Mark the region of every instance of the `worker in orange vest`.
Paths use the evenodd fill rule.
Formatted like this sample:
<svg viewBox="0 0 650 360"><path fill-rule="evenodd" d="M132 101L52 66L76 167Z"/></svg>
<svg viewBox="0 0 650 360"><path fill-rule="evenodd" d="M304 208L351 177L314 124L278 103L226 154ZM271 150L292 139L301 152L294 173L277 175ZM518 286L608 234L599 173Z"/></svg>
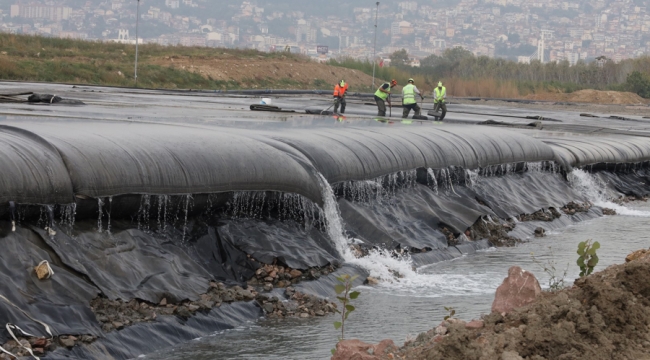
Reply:
<svg viewBox="0 0 650 360"><path fill-rule="evenodd" d="M345 113L346 103L345 96L347 92L348 88L348 84L343 80L342 80L335 86L333 95L335 103L334 106L334 113L338 113L339 104L341 107L341 114Z"/></svg>

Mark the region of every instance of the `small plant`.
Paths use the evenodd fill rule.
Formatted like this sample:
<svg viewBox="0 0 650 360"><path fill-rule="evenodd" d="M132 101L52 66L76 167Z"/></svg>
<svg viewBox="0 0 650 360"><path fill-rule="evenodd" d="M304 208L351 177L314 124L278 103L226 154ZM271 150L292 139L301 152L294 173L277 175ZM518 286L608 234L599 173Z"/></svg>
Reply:
<svg viewBox="0 0 650 360"><path fill-rule="evenodd" d="M581 277L590 275L593 271L595 267L598 263L599 259L596 252L600 247L600 245L598 241L592 243L590 239L579 243L577 252L579 256L577 261L577 265L579 266L581 270L580 275Z"/></svg>
<svg viewBox="0 0 650 360"><path fill-rule="evenodd" d="M350 304L351 300L357 299L361 292L357 291L349 291L352 289L353 283L358 277L358 275L352 276L345 274L336 278L339 283L334 288L337 295L337 298L342 305L342 310L337 309L333 310L341 315L341 321L334 322L335 329L341 329L341 334L339 341L345 340L344 339L345 322L350 314L357 308ZM332 354L335 354L335 349L332 349Z"/></svg>
<svg viewBox="0 0 650 360"><path fill-rule="evenodd" d="M455 316L456 312L454 308L452 307L444 307L445 311L447 311L449 314L444 317L444 319L445 321L451 319Z"/></svg>
<svg viewBox="0 0 650 360"><path fill-rule="evenodd" d="M556 263L554 259L554 255L551 247L549 247L550 255L550 259L544 264L535 257L534 253L531 252L531 257L533 262L541 268L549 277L549 292L557 291L563 289L565 286L565 279L567 275L569 266L568 262L561 276L558 276L557 273Z"/></svg>

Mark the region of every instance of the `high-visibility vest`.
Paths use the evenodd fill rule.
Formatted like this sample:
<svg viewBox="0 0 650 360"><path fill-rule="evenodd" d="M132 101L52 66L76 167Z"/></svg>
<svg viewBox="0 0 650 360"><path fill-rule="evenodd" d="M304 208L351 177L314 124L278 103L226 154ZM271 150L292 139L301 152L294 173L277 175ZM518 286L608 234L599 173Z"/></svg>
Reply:
<svg viewBox="0 0 650 360"><path fill-rule="evenodd" d="M414 104L416 103L414 87L415 88L416 87L412 84L407 84L409 85L404 86L402 91L403 97L403 104L406 105Z"/></svg>
<svg viewBox="0 0 650 360"><path fill-rule="evenodd" d="M334 91L333 96L339 96L343 97L345 94L348 88L348 84L346 82L345 84L342 88L338 83L335 87Z"/></svg>
<svg viewBox="0 0 650 360"><path fill-rule="evenodd" d="M385 101L388 97L390 92L390 85L389 83L385 83L381 85L375 93L374 95ZM387 92L387 93L380 90L384 85L388 85Z"/></svg>
<svg viewBox="0 0 650 360"><path fill-rule="evenodd" d="M444 99L446 95L446 87L443 86L441 90L437 87L434 90L434 102L444 102Z"/></svg>

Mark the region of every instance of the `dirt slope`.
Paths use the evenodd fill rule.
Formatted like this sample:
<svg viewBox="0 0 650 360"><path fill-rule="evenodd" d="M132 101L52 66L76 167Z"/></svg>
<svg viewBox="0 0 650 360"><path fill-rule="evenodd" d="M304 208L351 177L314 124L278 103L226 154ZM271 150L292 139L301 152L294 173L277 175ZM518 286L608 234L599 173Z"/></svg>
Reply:
<svg viewBox="0 0 650 360"><path fill-rule="evenodd" d="M645 104L649 103L649 101L640 97L639 95L629 92L608 91L588 90L582 90L570 93L552 93L532 94L525 97L526 99L535 100L540 100L564 102L578 102L600 104L619 104L624 105Z"/></svg>
<svg viewBox="0 0 650 360"><path fill-rule="evenodd" d="M434 330L421 334L415 342L402 349L397 358L408 359L495 360L507 359L556 360L588 359L592 360L641 359L650 359L650 280L650 256L646 255L623 265L615 265L585 278L578 279L573 287L556 293L545 293L533 303L503 316L495 312L483 318L484 327L479 329L469 329L461 322L450 325L446 336L437 338Z"/></svg>
<svg viewBox="0 0 650 360"><path fill-rule="evenodd" d="M372 77L360 71L316 63L311 61L299 61L287 59L244 59L240 58L222 59L199 59L187 57L176 56L148 60L151 64L177 67L219 81L234 81L252 88L262 88L276 84L290 85L284 88L317 88L332 89L337 82L343 79L350 85L350 91L358 91L362 88L370 87L372 83ZM377 84L381 80L376 80Z"/></svg>

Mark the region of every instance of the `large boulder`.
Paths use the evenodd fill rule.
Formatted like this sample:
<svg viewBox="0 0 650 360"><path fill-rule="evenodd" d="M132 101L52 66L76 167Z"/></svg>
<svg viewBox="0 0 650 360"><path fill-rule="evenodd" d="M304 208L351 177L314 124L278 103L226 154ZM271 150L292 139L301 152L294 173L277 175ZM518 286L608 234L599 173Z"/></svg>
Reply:
<svg viewBox="0 0 650 360"><path fill-rule="evenodd" d="M397 351L397 348L392 340L382 340L379 344L375 345L363 342L357 339L350 340L344 340L339 342L336 346L336 351L330 360L381 360L385 354Z"/></svg>
<svg viewBox="0 0 650 360"><path fill-rule="evenodd" d="M517 266L513 266L508 271L508 277L504 279L503 283L497 288L495 298L492 307L492 311L504 314L518 307L531 303L542 291L538 281L533 274Z"/></svg>

